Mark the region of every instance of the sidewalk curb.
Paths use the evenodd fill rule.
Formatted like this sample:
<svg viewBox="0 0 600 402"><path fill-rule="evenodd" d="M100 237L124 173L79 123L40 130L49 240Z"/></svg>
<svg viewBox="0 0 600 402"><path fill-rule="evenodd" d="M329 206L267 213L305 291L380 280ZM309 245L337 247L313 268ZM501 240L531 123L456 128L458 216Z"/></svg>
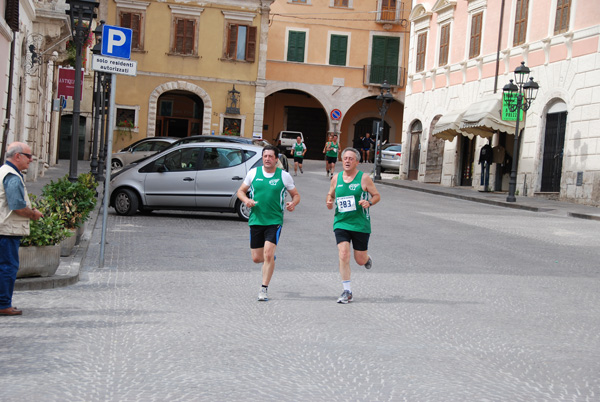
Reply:
<svg viewBox="0 0 600 402"><path fill-rule="evenodd" d="M100 207L102 200L100 199L95 207L79 245L75 247L75 253L67 257L62 257L57 272L61 272L66 271L66 274L62 274L44 277L18 278L15 283L14 291L25 291L51 289L72 285L78 282L80 278L81 267L86 257L93 232L97 224Z"/></svg>
<svg viewBox="0 0 600 402"><path fill-rule="evenodd" d="M504 202L478 197L459 194L455 194L439 190L421 187L416 187L413 185L405 185L399 182L397 183L386 180L375 180L376 183L385 185L395 187L437 195L486 204L503 207L530 211L533 212L547 212L553 210L550 208L543 208L515 203ZM600 221L600 216L598 215L588 214L576 212L567 212L567 216L575 218Z"/></svg>

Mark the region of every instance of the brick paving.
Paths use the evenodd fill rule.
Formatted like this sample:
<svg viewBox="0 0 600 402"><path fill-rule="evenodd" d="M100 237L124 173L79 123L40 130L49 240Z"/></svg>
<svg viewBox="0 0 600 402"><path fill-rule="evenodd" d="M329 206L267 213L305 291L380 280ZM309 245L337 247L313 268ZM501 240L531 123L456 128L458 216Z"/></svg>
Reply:
<svg viewBox="0 0 600 402"><path fill-rule="evenodd" d="M24 316L0 318L0 400L5 401L339 401L597 401L600 397L600 273L599 222L555 214L509 209L378 184L384 200L372 210L374 231L369 248L375 264L370 272L352 263L355 302L345 305L334 303L341 292L331 214L323 205L328 183L320 163L307 161L304 174L295 178L303 199L296 212L287 214L267 303L257 303L261 268L250 261L247 225L228 214L164 212L122 218L109 211L105 268L98 268L100 224L88 228L88 249L82 262L80 282L68 287L15 293L15 304L24 310Z"/></svg>

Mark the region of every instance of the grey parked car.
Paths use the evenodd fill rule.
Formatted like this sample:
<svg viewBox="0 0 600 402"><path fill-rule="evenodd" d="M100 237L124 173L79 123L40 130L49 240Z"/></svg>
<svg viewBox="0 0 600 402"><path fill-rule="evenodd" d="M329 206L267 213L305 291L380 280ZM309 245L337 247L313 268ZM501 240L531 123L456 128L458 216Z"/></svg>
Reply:
<svg viewBox="0 0 600 402"><path fill-rule="evenodd" d="M117 152L112 154L111 165L112 170L117 170L129 164L162 151L178 140L178 138L170 137L148 137L133 143Z"/></svg>
<svg viewBox="0 0 600 402"><path fill-rule="evenodd" d="M401 157L402 149L402 144L394 143L383 145L381 152L382 152L381 165L382 170L393 170L399 172L400 168Z"/></svg>
<svg viewBox="0 0 600 402"><path fill-rule="evenodd" d="M134 215L138 210L147 212L158 209L183 210L192 210L237 213L240 218L247 220L249 216L249 209L237 199L236 192L247 173L252 167L262 165L262 147L248 144L234 143L201 142L184 144L168 149L137 164L127 166L113 175L110 185L110 204L119 215Z"/></svg>

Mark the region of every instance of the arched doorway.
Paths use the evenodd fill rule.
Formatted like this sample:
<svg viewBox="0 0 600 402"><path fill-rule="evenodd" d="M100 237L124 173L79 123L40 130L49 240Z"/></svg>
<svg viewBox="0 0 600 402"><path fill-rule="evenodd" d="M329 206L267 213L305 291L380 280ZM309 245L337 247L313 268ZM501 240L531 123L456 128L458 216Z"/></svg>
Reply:
<svg viewBox="0 0 600 402"><path fill-rule="evenodd" d="M71 143L72 133L73 115L63 115L60 119L60 129L59 150L58 155L59 159L71 159ZM85 153L86 117L80 115L79 124L79 130L78 134L79 138L78 147L78 160L83 160Z"/></svg>
<svg viewBox="0 0 600 402"><path fill-rule="evenodd" d="M544 147L542 163L542 169L541 192L560 192L560 185L561 179L565 133L566 129L567 113L566 104L561 101L551 106L548 111L546 117L546 125L544 141Z"/></svg>
<svg viewBox="0 0 600 402"><path fill-rule="evenodd" d="M408 180L418 180L420 158L420 141L421 135L423 130L421 121L417 120L410 125L409 152L409 163Z"/></svg>
<svg viewBox="0 0 600 402"><path fill-rule="evenodd" d="M185 91L177 90L164 93L158 97L155 136L186 137L192 135L198 135L202 134L202 126L204 110L204 104L201 98L196 94Z"/></svg>
<svg viewBox="0 0 600 402"><path fill-rule="evenodd" d="M276 145L278 136L280 131L298 131L303 133L304 141L307 148L306 159L323 159L322 151L326 140L328 128L328 117L321 103L313 96L303 91L292 89L285 89L273 93L266 97L264 117L263 138Z"/></svg>
<svg viewBox="0 0 600 402"><path fill-rule="evenodd" d="M429 131L429 138L427 142L427 147L424 183L441 183L443 159L445 140L436 136L432 135L433 129L442 116L443 115L438 115L432 120Z"/></svg>

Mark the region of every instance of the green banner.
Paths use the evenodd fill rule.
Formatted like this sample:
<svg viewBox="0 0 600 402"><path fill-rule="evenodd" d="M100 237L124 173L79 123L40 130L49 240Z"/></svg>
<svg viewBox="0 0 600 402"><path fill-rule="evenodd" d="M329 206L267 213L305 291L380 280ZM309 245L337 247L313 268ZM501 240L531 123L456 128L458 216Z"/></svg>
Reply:
<svg viewBox="0 0 600 402"><path fill-rule="evenodd" d="M503 93L502 112L502 120L507 121L516 121L517 117L517 111L511 111L509 105L515 106L517 102L517 93ZM522 108L519 112L519 121L523 121L523 111Z"/></svg>

